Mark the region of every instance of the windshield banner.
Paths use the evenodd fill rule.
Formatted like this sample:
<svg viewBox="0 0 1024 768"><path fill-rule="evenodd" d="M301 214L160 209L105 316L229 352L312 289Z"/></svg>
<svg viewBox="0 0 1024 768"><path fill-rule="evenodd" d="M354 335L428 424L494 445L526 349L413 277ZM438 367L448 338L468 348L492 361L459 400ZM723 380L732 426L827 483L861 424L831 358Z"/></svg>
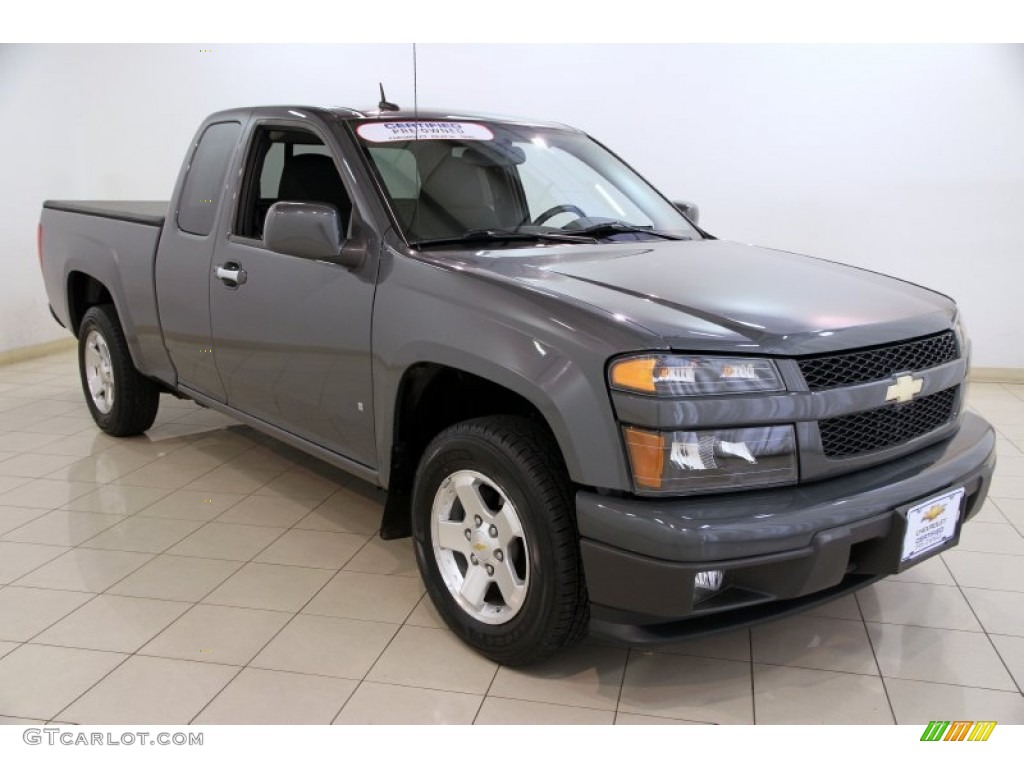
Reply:
<svg viewBox="0 0 1024 768"><path fill-rule="evenodd" d="M359 136L368 141L377 143L416 140L473 140L488 141L493 140L494 136L490 129L478 123L465 122L401 121L399 122L383 122L365 123L356 128Z"/></svg>

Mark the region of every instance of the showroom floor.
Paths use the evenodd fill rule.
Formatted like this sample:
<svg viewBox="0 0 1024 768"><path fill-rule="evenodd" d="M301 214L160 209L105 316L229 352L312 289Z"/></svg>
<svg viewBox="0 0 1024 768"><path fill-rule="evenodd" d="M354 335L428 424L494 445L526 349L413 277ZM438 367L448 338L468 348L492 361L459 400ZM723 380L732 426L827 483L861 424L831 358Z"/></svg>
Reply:
<svg viewBox="0 0 1024 768"><path fill-rule="evenodd" d="M217 723L924 723L933 719L1024 721L1024 385L974 384L970 404L999 428L999 466L988 504L965 530L959 548L811 613L746 630L644 652L590 643L529 671L500 668L463 647L436 619L417 575L409 541L384 542L375 536L382 499L372 488L210 411L164 396L157 424L145 437L113 440L96 430L81 399L73 352L0 367L0 718L1 723Z"/></svg>

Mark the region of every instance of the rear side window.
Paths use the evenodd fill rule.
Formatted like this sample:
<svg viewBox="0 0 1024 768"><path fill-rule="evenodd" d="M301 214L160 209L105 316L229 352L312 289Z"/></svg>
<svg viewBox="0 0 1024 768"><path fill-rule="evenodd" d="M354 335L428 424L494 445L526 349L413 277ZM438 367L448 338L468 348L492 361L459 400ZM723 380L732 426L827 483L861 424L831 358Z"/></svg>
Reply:
<svg viewBox="0 0 1024 768"><path fill-rule="evenodd" d="M225 182L225 176L230 158L237 142L241 127L236 121L210 125L204 132L191 161L179 203L177 222L180 229L188 233L205 236L211 232Z"/></svg>

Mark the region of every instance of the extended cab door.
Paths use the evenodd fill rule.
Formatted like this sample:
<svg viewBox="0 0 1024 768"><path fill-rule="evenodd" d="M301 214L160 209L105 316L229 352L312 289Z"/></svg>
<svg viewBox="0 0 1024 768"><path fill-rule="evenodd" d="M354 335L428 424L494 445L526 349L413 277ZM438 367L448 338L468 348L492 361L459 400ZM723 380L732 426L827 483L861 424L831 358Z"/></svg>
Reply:
<svg viewBox="0 0 1024 768"><path fill-rule="evenodd" d="M175 208L170 212L162 232L155 265L155 291L163 340L177 373L178 383L222 402L226 399L226 393L217 371L212 350L210 318L210 267L224 209L230 209L230 184L225 176L237 151L243 124L249 113L227 114L222 113L216 120L202 127L185 162L175 190Z"/></svg>
<svg viewBox="0 0 1024 768"><path fill-rule="evenodd" d="M265 121L254 124L248 137L237 209L228 237L219 241L209 275L214 356L231 406L369 467L377 465L373 426L370 345L370 326L376 274L376 255L369 252L360 267L350 270L340 265L282 254L266 249L261 235L268 207L279 201L319 202L337 207L347 235L355 217L348 181L342 179L336 148L327 134L305 122Z"/></svg>

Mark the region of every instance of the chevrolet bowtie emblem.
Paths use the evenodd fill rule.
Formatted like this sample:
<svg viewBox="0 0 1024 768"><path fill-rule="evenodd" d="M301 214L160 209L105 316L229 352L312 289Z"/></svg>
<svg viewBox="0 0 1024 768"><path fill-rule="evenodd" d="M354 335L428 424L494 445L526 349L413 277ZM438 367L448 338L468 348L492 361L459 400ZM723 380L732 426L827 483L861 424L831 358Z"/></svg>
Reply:
<svg viewBox="0 0 1024 768"><path fill-rule="evenodd" d="M897 378L895 383L889 386L886 393L886 402L894 401L898 403L903 403L911 401L914 397L922 391L924 384L923 379L916 379L910 375L905 375Z"/></svg>

